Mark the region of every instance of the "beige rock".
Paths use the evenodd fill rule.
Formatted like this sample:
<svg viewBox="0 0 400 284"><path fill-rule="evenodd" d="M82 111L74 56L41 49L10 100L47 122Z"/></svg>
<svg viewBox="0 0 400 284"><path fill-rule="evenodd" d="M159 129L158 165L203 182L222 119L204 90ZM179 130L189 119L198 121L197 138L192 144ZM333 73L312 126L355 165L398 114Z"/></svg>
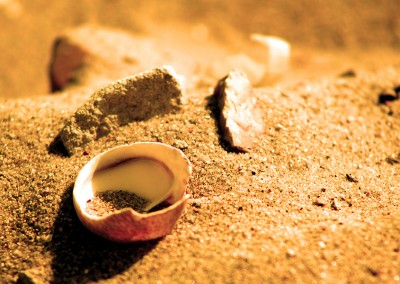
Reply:
<svg viewBox="0 0 400 284"><path fill-rule="evenodd" d="M108 134L120 126L125 125L136 120L143 120L148 119L155 115L160 115L181 109L180 108L182 93L182 78L176 74L172 67L162 67L117 81L95 92L88 101L84 104L70 117L58 136L70 156L80 151L88 143L90 143Z"/></svg>
<svg viewBox="0 0 400 284"><path fill-rule="evenodd" d="M256 139L256 137L264 131L262 116L257 107L257 100L253 93L253 89L245 73L239 70L233 70L224 78L219 81L214 93L218 101L218 107L220 111L219 123L224 139L233 149L241 151L246 151L252 148Z"/></svg>

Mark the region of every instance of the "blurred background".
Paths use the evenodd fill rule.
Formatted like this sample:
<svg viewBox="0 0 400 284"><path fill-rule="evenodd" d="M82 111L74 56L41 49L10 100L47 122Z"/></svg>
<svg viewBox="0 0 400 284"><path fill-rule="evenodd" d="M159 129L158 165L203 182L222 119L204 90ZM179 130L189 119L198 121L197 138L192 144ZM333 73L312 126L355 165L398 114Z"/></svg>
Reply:
<svg viewBox="0 0 400 284"><path fill-rule="evenodd" d="M167 33L166 40L179 43L187 36L187 40L194 41L199 39L198 44L208 45L208 41L216 42L232 49L245 49L250 34L255 32L282 37L295 46L304 49L349 51L388 48L396 51L400 45L400 33L399 0L298 0L294 1L286 0L199 0L195 1L183 0L158 1L154 0L81 0L58 1L38 0L0 0L0 96L7 98L49 93L48 67L53 44L56 37L68 28L88 23L123 29L135 34L161 37Z"/></svg>

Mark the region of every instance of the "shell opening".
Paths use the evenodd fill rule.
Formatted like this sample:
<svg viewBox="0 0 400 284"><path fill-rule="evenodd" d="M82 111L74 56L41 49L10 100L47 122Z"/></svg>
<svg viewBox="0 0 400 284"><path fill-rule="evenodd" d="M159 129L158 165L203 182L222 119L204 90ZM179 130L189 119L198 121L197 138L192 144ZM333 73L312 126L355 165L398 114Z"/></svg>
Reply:
<svg viewBox="0 0 400 284"><path fill-rule="evenodd" d="M97 194L112 191L124 191L135 194L140 197L147 200L148 204L143 209L145 212L150 210L168 198L171 193L173 180L173 175L170 169L160 161L145 157L135 157L95 170L91 183L93 194Z"/></svg>

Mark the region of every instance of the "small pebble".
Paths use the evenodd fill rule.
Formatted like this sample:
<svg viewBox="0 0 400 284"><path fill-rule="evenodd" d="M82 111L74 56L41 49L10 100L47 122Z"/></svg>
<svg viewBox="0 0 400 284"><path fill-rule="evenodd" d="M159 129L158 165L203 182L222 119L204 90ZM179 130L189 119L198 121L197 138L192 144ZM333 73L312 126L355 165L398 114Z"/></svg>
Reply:
<svg viewBox="0 0 400 284"><path fill-rule="evenodd" d="M184 150L188 148L188 144L183 140L176 139L173 144L173 146L181 150Z"/></svg>
<svg viewBox="0 0 400 284"><path fill-rule="evenodd" d="M313 204L313 205L321 207L324 207L325 205L325 203L320 199L318 199L314 201Z"/></svg>
<svg viewBox="0 0 400 284"><path fill-rule="evenodd" d="M400 158L395 158L388 156L390 157L388 157L385 159L387 163L391 164L392 165L399 164L400 162Z"/></svg>
<svg viewBox="0 0 400 284"><path fill-rule="evenodd" d="M287 249L287 253L286 251L288 257L296 256L294 255L296 254L294 249Z"/></svg>
<svg viewBox="0 0 400 284"><path fill-rule="evenodd" d="M340 74L339 73L339 77L344 78L352 78L356 77L356 72L354 70L350 69L346 71Z"/></svg>
<svg viewBox="0 0 400 284"><path fill-rule="evenodd" d="M338 203L336 199L333 199L331 203L331 209L338 211L336 210L340 210L339 204Z"/></svg>
<svg viewBox="0 0 400 284"><path fill-rule="evenodd" d="M358 179L354 177L350 174L346 174L346 177L347 181L355 183L358 183Z"/></svg>

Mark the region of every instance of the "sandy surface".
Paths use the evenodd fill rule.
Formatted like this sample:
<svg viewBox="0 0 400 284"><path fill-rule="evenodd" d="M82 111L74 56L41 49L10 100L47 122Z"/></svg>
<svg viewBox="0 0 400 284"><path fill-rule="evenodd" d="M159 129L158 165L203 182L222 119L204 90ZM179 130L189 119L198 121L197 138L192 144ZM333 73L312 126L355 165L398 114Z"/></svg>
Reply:
<svg viewBox="0 0 400 284"><path fill-rule="evenodd" d="M204 0L187 8L178 1L159 7L154 0L134 7L120 0L112 7L103 0L95 7L84 1L82 6L43 1L2 1L1 8L2 35L0 63L2 67L0 114L0 283L14 283L20 273L44 283L263 283L267 282L332 283L392 283L400 280L400 162L400 100L388 105L377 105L378 95L400 84L399 24L394 7L396 1L386 1L377 10L375 1L351 1L333 1L328 7L316 1L301 1L288 7L276 0L268 7L249 0L245 7L222 1L219 5ZM231 52L244 51L256 57L258 53L247 40L248 33L255 31L279 35L289 40L293 47L292 69L279 80L256 89L266 128L253 150L246 154L227 151L216 125L215 103L211 95L218 78L199 73L204 80L188 90L181 111L125 125L87 148L85 153L64 157L50 153L48 148L68 118L92 93L91 86L79 85L53 95L48 93L49 80L47 72L53 39L64 29L87 22L96 22L155 37L192 58L200 67L209 64L208 57ZM194 167L188 190L193 197L172 233L161 240L125 245L110 243L88 232L80 223L73 207L71 193L76 176L84 164L97 154L114 146L140 141L157 141L177 146L187 143L184 151ZM201 42L185 37L197 23L207 23L210 35ZM177 66L183 66L188 56L173 56ZM336 76L350 69L355 71L356 77ZM161 24L149 23L147 17L157 18ZM127 17L133 10L136 17ZM188 25L178 25L183 19Z"/></svg>

